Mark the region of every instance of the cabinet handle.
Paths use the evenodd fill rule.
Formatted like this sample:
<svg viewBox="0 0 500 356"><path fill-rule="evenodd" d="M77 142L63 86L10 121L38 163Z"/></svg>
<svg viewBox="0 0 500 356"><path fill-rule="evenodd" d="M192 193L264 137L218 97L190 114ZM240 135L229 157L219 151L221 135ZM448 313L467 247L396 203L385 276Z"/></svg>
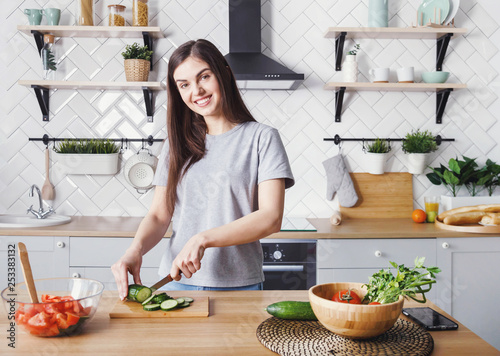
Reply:
<svg viewBox="0 0 500 356"><path fill-rule="evenodd" d="M64 248L65 247L65 243L61 241L58 241L56 244L56 246L60 248Z"/></svg>
<svg viewBox="0 0 500 356"><path fill-rule="evenodd" d="M375 252L375 256L377 257L381 257L382 256L382 252L378 250L376 251Z"/></svg>
<svg viewBox="0 0 500 356"><path fill-rule="evenodd" d="M79 278L82 276L78 273L73 273L72 276L74 278Z"/></svg>
<svg viewBox="0 0 500 356"><path fill-rule="evenodd" d="M442 248L444 249L448 249L450 247L449 243L445 242L442 243Z"/></svg>

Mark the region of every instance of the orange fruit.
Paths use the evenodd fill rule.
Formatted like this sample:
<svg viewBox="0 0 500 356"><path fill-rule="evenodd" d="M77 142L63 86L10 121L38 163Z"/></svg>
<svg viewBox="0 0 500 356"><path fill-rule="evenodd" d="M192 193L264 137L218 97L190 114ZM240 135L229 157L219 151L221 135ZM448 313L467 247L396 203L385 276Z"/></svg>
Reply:
<svg viewBox="0 0 500 356"><path fill-rule="evenodd" d="M417 209L413 211L412 216L413 221L417 223L421 223L425 222L427 217L425 211L424 211L420 209Z"/></svg>

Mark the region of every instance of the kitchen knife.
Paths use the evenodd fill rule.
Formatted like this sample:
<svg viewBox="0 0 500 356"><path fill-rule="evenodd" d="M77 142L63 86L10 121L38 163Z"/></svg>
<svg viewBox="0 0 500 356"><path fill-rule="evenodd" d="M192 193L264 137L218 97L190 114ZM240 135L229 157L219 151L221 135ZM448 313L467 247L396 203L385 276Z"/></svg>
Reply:
<svg viewBox="0 0 500 356"><path fill-rule="evenodd" d="M156 283L152 286L150 288L153 292L155 291L166 284L172 281L174 281L169 273L167 276Z"/></svg>

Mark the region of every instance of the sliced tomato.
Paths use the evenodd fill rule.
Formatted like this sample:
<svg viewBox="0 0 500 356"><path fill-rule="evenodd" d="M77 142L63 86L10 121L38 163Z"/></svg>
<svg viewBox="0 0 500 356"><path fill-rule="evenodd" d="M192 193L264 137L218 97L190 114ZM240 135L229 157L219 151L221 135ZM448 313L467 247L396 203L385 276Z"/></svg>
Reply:
<svg viewBox="0 0 500 356"><path fill-rule="evenodd" d="M377 302L371 302L367 305L381 305L381 303Z"/></svg>
<svg viewBox="0 0 500 356"><path fill-rule="evenodd" d="M62 313L58 313L57 315L56 313L56 320L55 322L58 328L61 329L67 329L69 325L68 324L67 319L67 315Z"/></svg>
<svg viewBox="0 0 500 356"><path fill-rule="evenodd" d="M39 313L39 312L35 306L36 305L30 304L26 304L24 307L24 314L29 318L30 318Z"/></svg>
<svg viewBox="0 0 500 356"><path fill-rule="evenodd" d="M66 312L67 318L68 327L69 326L74 325L78 322L80 318L79 316L69 312Z"/></svg>
<svg viewBox="0 0 500 356"><path fill-rule="evenodd" d="M50 326L50 321L51 317L46 313L44 312L40 312L32 317L27 321L30 326L42 329L47 328Z"/></svg>
<svg viewBox="0 0 500 356"><path fill-rule="evenodd" d="M15 320L18 325L23 325L27 324L30 318L26 315L22 313L16 313Z"/></svg>
<svg viewBox="0 0 500 356"><path fill-rule="evenodd" d="M80 314L80 316L88 316L90 313L92 308L93 307L89 306L84 308L83 309Z"/></svg>
<svg viewBox="0 0 500 356"><path fill-rule="evenodd" d="M48 329L45 330L43 334L45 336L57 336L59 333L59 329L57 325L55 324L53 324L49 326Z"/></svg>

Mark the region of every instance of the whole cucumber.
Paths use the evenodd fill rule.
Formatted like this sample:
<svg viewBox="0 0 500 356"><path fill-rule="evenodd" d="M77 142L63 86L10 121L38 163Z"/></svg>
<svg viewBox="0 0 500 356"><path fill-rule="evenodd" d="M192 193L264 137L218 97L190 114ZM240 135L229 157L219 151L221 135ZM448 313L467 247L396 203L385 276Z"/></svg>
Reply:
<svg viewBox="0 0 500 356"><path fill-rule="evenodd" d="M317 319L313 311L309 302L289 301L282 301L269 305L265 310L270 314L276 317L281 319L294 320L311 320L316 321Z"/></svg>

